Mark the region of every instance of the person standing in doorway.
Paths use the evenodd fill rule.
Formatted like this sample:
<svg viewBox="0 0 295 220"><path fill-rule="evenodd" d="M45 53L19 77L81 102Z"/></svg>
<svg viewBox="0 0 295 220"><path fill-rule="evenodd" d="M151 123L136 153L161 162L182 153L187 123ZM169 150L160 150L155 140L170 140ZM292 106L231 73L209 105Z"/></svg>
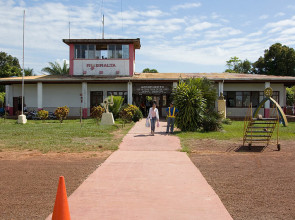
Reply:
<svg viewBox="0 0 295 220"><path fill-rule="evenodd" d="M159 113L157 108L156 107L156 103L157 102L153 101L153 105L152 106L149 110L148 118L150 119L151 123L151 135L154 136L155 129L155 125L157 121L157 127L159 127Z"/></svg>
<svg viewBox="0 0 295 220"><path fill-rule="evenodd" d="M178 112L178 109L175 108L173 102L171 102L169 107L166 109L167 115L167 126L166 133L169 133L169 127L172 134L173 133L175 120L175 117Z"/></svg>

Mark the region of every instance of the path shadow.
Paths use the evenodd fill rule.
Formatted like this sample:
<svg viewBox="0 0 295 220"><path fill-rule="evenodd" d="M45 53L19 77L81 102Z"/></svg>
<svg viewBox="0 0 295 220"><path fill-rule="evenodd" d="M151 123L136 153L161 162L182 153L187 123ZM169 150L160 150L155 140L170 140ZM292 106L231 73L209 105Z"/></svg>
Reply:
<svg viewBox="0 0 295 220"><path fill-rule="evenodd" d="M151 136L151 134L140 134L138 135L133 136L135 137L144 137Z"/></svg>
<svg viewBox="0 0 295 220"><path fill-rule="evenodd" d="M163 132L155 132L155 135L162 135L165 136L172 135L174 134ZM134 135L134 137L144 137L153 136L150 134L137 134L139 135Z"/></svg>
<svg viewBox="0 0 295 220"><path fill-rule="evenodd" d="M247 146L240 145L242 146L239 146L233 151L238 152L263 152L267 146L252 146L250 147L246 145Z"/></svg>

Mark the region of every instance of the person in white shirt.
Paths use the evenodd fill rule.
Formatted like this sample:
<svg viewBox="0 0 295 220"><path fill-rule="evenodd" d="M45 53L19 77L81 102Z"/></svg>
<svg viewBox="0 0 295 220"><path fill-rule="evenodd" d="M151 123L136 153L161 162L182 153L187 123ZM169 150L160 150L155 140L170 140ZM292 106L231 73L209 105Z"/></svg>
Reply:
<svg viewBox="0 0 295 220"><path fill-rule="evenodd" d="M153 101L153 105L152 106L149 110L148 119L150 119L151 123L151 133L154 137L155 128L155 124L157 121L157 125L159 128L159 113L157 108L156 107L156 103L157 102Z"/></svg>

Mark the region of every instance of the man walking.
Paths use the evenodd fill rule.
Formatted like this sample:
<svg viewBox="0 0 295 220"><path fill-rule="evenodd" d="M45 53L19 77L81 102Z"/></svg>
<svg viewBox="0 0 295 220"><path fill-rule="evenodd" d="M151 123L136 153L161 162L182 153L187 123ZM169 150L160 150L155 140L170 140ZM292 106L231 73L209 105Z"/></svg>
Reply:
<svg viewBox="0 0 295 220"><path fill-rule="evenodd" d="M167 115L167 126L166 133L169 133L169 128L171 127L170 131L172 132L170 133L173 133L174 127L175 117L178 112L178 109L175 108L173 104L173 102L171 102L169 107L166 109Z"/></svg>

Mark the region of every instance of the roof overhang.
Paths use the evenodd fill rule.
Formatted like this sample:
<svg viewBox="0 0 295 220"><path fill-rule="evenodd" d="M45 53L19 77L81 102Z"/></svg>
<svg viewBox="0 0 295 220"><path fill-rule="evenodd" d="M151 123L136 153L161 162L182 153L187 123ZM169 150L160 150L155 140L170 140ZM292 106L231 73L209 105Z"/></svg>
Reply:
<svg viewBox="0 0 295 220"><path fill-rule="evenodd" d="M140 38L135 38L137 39L63 39L63 42L67 44L67 45L74 44L134 44L134 48L136 49L140 49L141 45L140 42Z"/></svg>
<svg viewBox="0 0 295 220"><path fill-rule="evenodd" d="M281 83L286 86L290 86L295 85L295 77L281 76L256 75L244 74L230 74L208 73L197 73L193 74L183 73L144 73L138 74L138 73L132 76L77 76L63 76L47 75L29 76L25 77L25 83L36 83L40 82L47 83L79 83L83 82L96 83L108 83L131 82L143 82L148 83L163 82L177 82L181 79L186 79L194 77L199 78L205 77L215 82L216 83L220 82L231 83L252 83L252 84L269 82L272 83ZM10 77L8 78L0 78L0 84L4 85L17 84L22 83L22 77Z"/></svg>

